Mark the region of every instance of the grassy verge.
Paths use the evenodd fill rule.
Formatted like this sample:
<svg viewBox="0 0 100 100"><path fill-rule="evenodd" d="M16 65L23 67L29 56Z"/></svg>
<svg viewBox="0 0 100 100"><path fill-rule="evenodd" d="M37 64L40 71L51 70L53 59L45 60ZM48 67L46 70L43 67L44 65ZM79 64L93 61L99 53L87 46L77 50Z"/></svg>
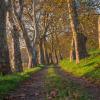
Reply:
<svg viewBox="0 0 100 100"><path fill-rule="evenodd" d="M39 67L36 67L31 69L30 69L23 71L25 72L10 74L12 75L0 76L0 98L1 98L10 91L16 89L16 88L21 82L25 80L31 76L31 74L35 73L43 68Z"/></svg>
<svg viewBox="0 0 100 100"><path fill-rule="evenodd" d="M46 78L46 87L48 95L47 96L47 100L95 100L93 96L91 95L93 94L87 93L89 92L78 84L73 83L72 81L65 78L63 78L58 74L56 73L54 68L52 67L53 68L49 68L48 71Z"/></svg>
<svg viewBox="0 0 100 100"><path fill-rule="evenodd" d="M91 80L95 80L96 82L100 82L100 50L93 50L95 51L90 51L89 54L91 55L87 58L81 60L80 63L81 64L76 64L75 61L71 62L70 61L65 59L60 62L60 64L61 68L67 72L71 73L72 74L77 77L83 77L87 78Z"/></svg>

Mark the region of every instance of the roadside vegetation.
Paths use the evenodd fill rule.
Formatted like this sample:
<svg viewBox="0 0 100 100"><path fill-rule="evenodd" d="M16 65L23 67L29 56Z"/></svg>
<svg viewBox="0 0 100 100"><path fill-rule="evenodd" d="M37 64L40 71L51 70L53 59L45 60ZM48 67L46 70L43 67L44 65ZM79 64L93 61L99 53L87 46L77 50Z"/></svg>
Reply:
<svg viewBox="0 0 100 100"><path fill-rule="evenodd" d="M93 96L83 87L78 84L77 84L70 80L61 77L64 77L60 75L56 72L55 68L52 67L48 69L48 72L46 78L46 83L47 89L46 87L48 95L47 96L47 100L94 100Z"/></svg>
<svg viewBox="0 0 100 100"><path fill-rule="evenodd" d="M100 81L100 50L93 50L89 52L89 57L88 57L79 61L81 62L78 64L75 63L75 61L71 62L70 61L65 59L61 61L59 62L61 63L59 63L61 67L64 71L68 72L77 77L83 77L87 78L92 81L96 81L99 85Z"/></svg>
<svg viewBox="0 0 100 100"><path fill-rule="evenodd" d="M31 68L33 69L28 69L23 72L19 73L12 73L14 74L4 76L0 75L0 98L4 96L5 94L9 93L9 91L16 89L21 83L23 81L29 78L30 76L31 78L31 75L39 71L44 67L42 66L43 67L38 66L40 67Z"/></svg>

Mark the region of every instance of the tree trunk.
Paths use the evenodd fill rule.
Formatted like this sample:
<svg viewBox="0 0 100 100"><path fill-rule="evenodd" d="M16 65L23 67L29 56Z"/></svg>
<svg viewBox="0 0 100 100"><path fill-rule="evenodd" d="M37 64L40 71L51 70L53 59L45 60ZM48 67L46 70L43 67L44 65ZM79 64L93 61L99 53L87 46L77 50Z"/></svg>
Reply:
<svg viewBox="0 0 100 100"><path fill-rule="evenodd" d="M35 0L32 0L32 11L33 19L34 33L33 46L33 64L36 65L37 65L37 55L36 44L39 38L39 33L37 24L36 19L36 15L35 4Z"/></svg>
<svg viewBox="0 0 100 100"><path fill-rule="evenodd" d="M53 59L53 55L51 51L49 54L49 59L51 64L55 63L54 62Z"/></svg>
<svg viewBox="0 0 100 100"><path fill-rule="evenodd" d="M13 53L14 59L14 67L16 72L22 72L23 71L22 64L21 54L20 45L19 37L19 33L16 26L13 26L13 32L12 30L13 34L12 32L13 42L13 47L14 53L13 51L14 55Z"/></svg>
<svg viewBox="0 0 100 100"><path fill-rule="evenodd" d="M99 46L99 50L100 48L100 16L99 14L98 23L98 34Z"/></svg>
<svg viewBox="0 0 100 100"><path fill-rule="evenodd" d="M56 50L56 48L54 52L55 54L55 63L58 64L58 56Z"/></svg>
<svg viewBox="0 0 100 100"><path fill-rule="evenodd" d="M44 36L43 41L43 47L44 51L43 49L44 52L44 56L45 64L49 64L49 58L47 50L46 40Z"/></svg>
<svg viewBox="0 0 100 100"><path fill-rule="evenodd" d="M30 38L29 40L27 29L25 27L24 23L22 19L22 9L20 9L19 13L16 12L16 7L12 5L14 5L14 2L11 0L11 8L13 12L15 17L16 17L18 23L22 31L23 35L25 41L28 54L29 59L28 64L28 68L31 68L33 64L33 59L32 54L33 56L33 50L32 46L30 42ZM21 4L19 5L21 6ZM23 7L19 7L21 8ZM20 1L19 0L19 2L20 2Z"/></svg>
<svg viewBox="0 0 100 100"><path fill-rule="evenodd" d="M62 60L63 58L61 51L59 51L59 60Z"/></svg>
<svg viewBox="0 0 100 100"><path fill-rule="evenodd" d="M61 49L59 43L60 43L58 38L57 34L55 34L57 43L58 49L58 55L59 55L58 59L59 57L58 61L63 59L61 52Z"/></svg>
<svg viewBox="0 0 100 100"><path fill-rule="evenodd" d="M11 73L10 63L9 52L7 42L6 26L6 16L7 12L5 0L0 0L0 72L3 74L7 74Z"/></svg>
<svg viewBox="0 0 100 100"><path fill-rule="evenodd" d="M78 24L77 16L76 13L77 15L76 10L76 9L75 5L76 7L75 2L74 0L67 0L69 13L70 24L73 35L74 42L75 46L75 51L76 59L76 63L79 63L80 58L79 57L78 41L77 36L78 32L77 34Z"/></svg>
<svg viewBox="0 0 100 100"><path fill-rule="evenodd" d="M43 47L43 43L42 39L40 39L39 44L39 62L40 64L44 64L45 60L44 62L44 54Z"/></svg>
<svg viewBox="0 0 100 100"><path fill-rule="evenodd" d="M73 54L74 42L73 44L74 41L72 36L71 46L70 53L70 62L72 62L74 58L73 55Z"/></svg>
<svg viewBox="0 0 100 100"><path fill-rule="evenodd" d="M13 15L13 11L12 13L11 8L9 8L9 14L8 18L9 16L9 21L11 24L12 30L11 31L12 35L11 33L13 40L13 67L16 72L22 72L23 71L22 62L21 54L20 43L20 39L19 41L20 37L20 36L18 28L16 25L16 21L14 20L16 20L14 16Z"/></svg>
<svg viewBox="0 0 100 100"><path fill-rule="evenodd" d="M36 66L37 64L37 50L36 46L34 47L33 48L33 66Z"/></svg>
<svg viewBox="0 0 100 100"><path fill-rule="evenodd" d="M76 1L74 0L69 1L71 0L67 0L68 2L68 6L69 14L70 24L73 35L72 39L73 37L73 45L74 43L73 49L71 48L73 51L74 52L70 51L73 52L70 54L75 54L76 62L77 63L79 63L79 60L82 58L84 58L88 56L88 54L86 48L86 44L87 38L84 34L80 33L79 32L79 24L77 10L76 5ZM71 55L70 56L71 58Z"/></svg>

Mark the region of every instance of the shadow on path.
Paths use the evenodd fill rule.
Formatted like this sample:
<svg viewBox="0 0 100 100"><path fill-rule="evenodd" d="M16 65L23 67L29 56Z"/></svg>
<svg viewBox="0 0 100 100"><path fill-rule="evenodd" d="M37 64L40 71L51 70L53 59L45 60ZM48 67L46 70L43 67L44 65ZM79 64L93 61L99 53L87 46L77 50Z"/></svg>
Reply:
<svg viewBox="0 0 100 100"><path fill-rule="evenodd" d="M53 65L55 66L51 65L53 66L49 66L45 68L39 72L36 73L31 76L30 79L27 80L20 85L20 87L14 91L11 91L9 94L4 100L100 100L100 95L99 97L100 91L100 87L96 87L90 84L88 84L81 79L73 77L61 70L59 66ZM74 95L75 93L75 96L78 94L76 94L77 90L80 95L83 90L85 92L83 93L87 93L88 93L88 95L93 99L76 99L70 98L67 96ZM58 92L60 93L56 94L54 98L50 97L52 98L47 98L49 93L52 93L52 90L54 89L53 82L56 88L56 90L60 90ZM53 72L50 72L52 68ZM84 94L82 94L84 95L86 95ZM51 73L48 73L49 72ZM48 88L49 87L51 88Z"/></svg>

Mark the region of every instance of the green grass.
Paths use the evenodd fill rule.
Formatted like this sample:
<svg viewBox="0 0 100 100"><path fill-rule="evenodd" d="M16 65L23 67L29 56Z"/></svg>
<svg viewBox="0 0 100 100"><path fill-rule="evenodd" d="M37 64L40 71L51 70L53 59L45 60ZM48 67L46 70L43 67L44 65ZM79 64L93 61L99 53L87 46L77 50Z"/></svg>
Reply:
<svg viewBox="0 0 100 100"><path fill-rule="evenodd" d="M10 91L16 89L16 88L21 82L25 80L31 76L31 74L35 73L43 68L40 67L36 67L34 68L25 70L24 72L11 74L12 75L0 76L0 98L1 98Z"/></svg>
<svg viewBox="0 0 100 100"><path fill-rule="evenodd" d="M99 81L100 81L100 50L93 50L89 52L89 55L91 55L87 58L81 60L80 63L81 64L76 64L75 61L71 62L69 60L65 59L61 61L60 61L59 65L60 63L61 68L67 72L71 73L72 74L77 77L83 77L96 80Z"/></svg>
<svg viewBox="0 0 100 100"><path fill-rule="evenodd" d="M95 100L93 96L83 87L82 87L78 84L74 83L70 80L66 78L62 78L59 74L58 75L53 67L52 67L48 69L48 72L46 77L46 81L45 84L46 82L46 87L48 95L47 96L47 100L50 100L48 99L53 100Z"/></svg>

